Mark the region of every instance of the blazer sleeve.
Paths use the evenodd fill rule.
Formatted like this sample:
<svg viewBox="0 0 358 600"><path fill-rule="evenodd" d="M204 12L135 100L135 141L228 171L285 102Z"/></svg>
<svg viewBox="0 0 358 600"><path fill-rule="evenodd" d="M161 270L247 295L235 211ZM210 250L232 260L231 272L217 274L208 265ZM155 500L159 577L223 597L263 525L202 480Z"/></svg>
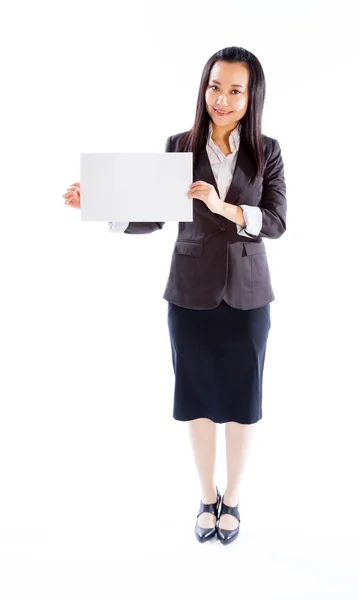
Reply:
<svg viewBox="0 0 358 600"><path fill-rule="evenodd" d="M238 224L236 225L237 229L237 233L242 236L251 237L255 237L259 236L262 226L262 212L259 207L255 206L246 205L239 205L242 209L246 227L242 227Z"/></svg>
<svg viewBox="0 0 358 600"><path fill-rule="evenodd" d="M286 193L286 187L284 171L284 166L279 143L276 139L272 139L272 149L266 164L263 179L263 188L260 207L262 214L262 224L260 232L260 236L275 239L281 237L286 230L286 214L287 210Z"/></svg>
<svg viewBox="0 0 358 600"><path fill-rule="evenodd" d="M137 222L121 223L109 222L108 224L110 232L119 232L129 234L145 234L154 232L163 228L165 222ZM166 141L165 148L165 152L171 152L172 137L170 136Z"/></svg>

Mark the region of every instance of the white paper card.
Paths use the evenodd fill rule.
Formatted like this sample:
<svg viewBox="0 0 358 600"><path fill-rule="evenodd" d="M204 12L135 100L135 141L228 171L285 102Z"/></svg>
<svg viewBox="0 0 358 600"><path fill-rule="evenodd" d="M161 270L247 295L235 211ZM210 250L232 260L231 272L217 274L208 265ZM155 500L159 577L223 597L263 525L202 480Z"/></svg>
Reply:
<svg viewBox="0 0 358 600"><path fill-rule="evenodd" d="M193 199L187 197L189 188L193 181L193 156L192 152L182 153L171 153L81 153L80 159L81 213L81 221L144 222L167 222L174 221L193 222Z"/></svg>

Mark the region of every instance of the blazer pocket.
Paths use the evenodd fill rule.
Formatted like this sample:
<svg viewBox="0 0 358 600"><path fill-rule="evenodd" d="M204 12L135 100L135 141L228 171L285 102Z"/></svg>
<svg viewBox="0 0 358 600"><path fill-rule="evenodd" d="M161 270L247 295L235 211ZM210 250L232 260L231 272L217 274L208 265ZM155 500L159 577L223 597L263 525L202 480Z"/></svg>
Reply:
<svg viewBox="0 0 358 600"><path fill-rule="evenodd" d="M201 256L203 249L203 244L198 242L185 241L180 241L175 243L174 252L176 254L193 256L197 257Z"/></svg>
<svg viewBox="0 0 358 600"><path fill-rule="evenodd" d="M260 254L266 254L266 248L264 244L265 243L259 242L261 243L251 242L243 242L244 251L243 254L244 256L248 256Z"/></svg>

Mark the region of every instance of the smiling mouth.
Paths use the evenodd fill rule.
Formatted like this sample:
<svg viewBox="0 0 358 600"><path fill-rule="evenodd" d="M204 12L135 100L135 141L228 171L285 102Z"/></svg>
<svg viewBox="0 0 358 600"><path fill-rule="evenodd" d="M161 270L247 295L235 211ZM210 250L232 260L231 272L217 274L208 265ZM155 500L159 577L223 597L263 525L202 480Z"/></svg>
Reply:
<svg viewBox="0 0 358 600"><path fill-rule="evenodd" d="M214 108L214 111L220 114L226 115L228 114L232 114L230 113L234 111L222 111L218 109Z"/></svg>

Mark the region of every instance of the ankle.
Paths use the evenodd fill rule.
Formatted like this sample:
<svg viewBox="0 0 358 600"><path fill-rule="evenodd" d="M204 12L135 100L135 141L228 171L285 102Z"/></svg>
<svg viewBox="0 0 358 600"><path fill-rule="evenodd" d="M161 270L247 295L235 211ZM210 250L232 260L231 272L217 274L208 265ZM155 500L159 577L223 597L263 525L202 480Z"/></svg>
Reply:
<svg viewBox="0 0 358 600"><path fill-rule="evenodd" d="M202 502L205 504L210 504L216 502L217 498L217 493L215 485L207 488L202 489L201 496Z"/></svg>
<svg viewBox="0 0 358 600"><path fill-rule="evenodd" d="M232 506L233 507L238 505L241 500L241 494L239 490L230 489L228 488L223 495L223 499L224 503L228 506Z"/></svg>

